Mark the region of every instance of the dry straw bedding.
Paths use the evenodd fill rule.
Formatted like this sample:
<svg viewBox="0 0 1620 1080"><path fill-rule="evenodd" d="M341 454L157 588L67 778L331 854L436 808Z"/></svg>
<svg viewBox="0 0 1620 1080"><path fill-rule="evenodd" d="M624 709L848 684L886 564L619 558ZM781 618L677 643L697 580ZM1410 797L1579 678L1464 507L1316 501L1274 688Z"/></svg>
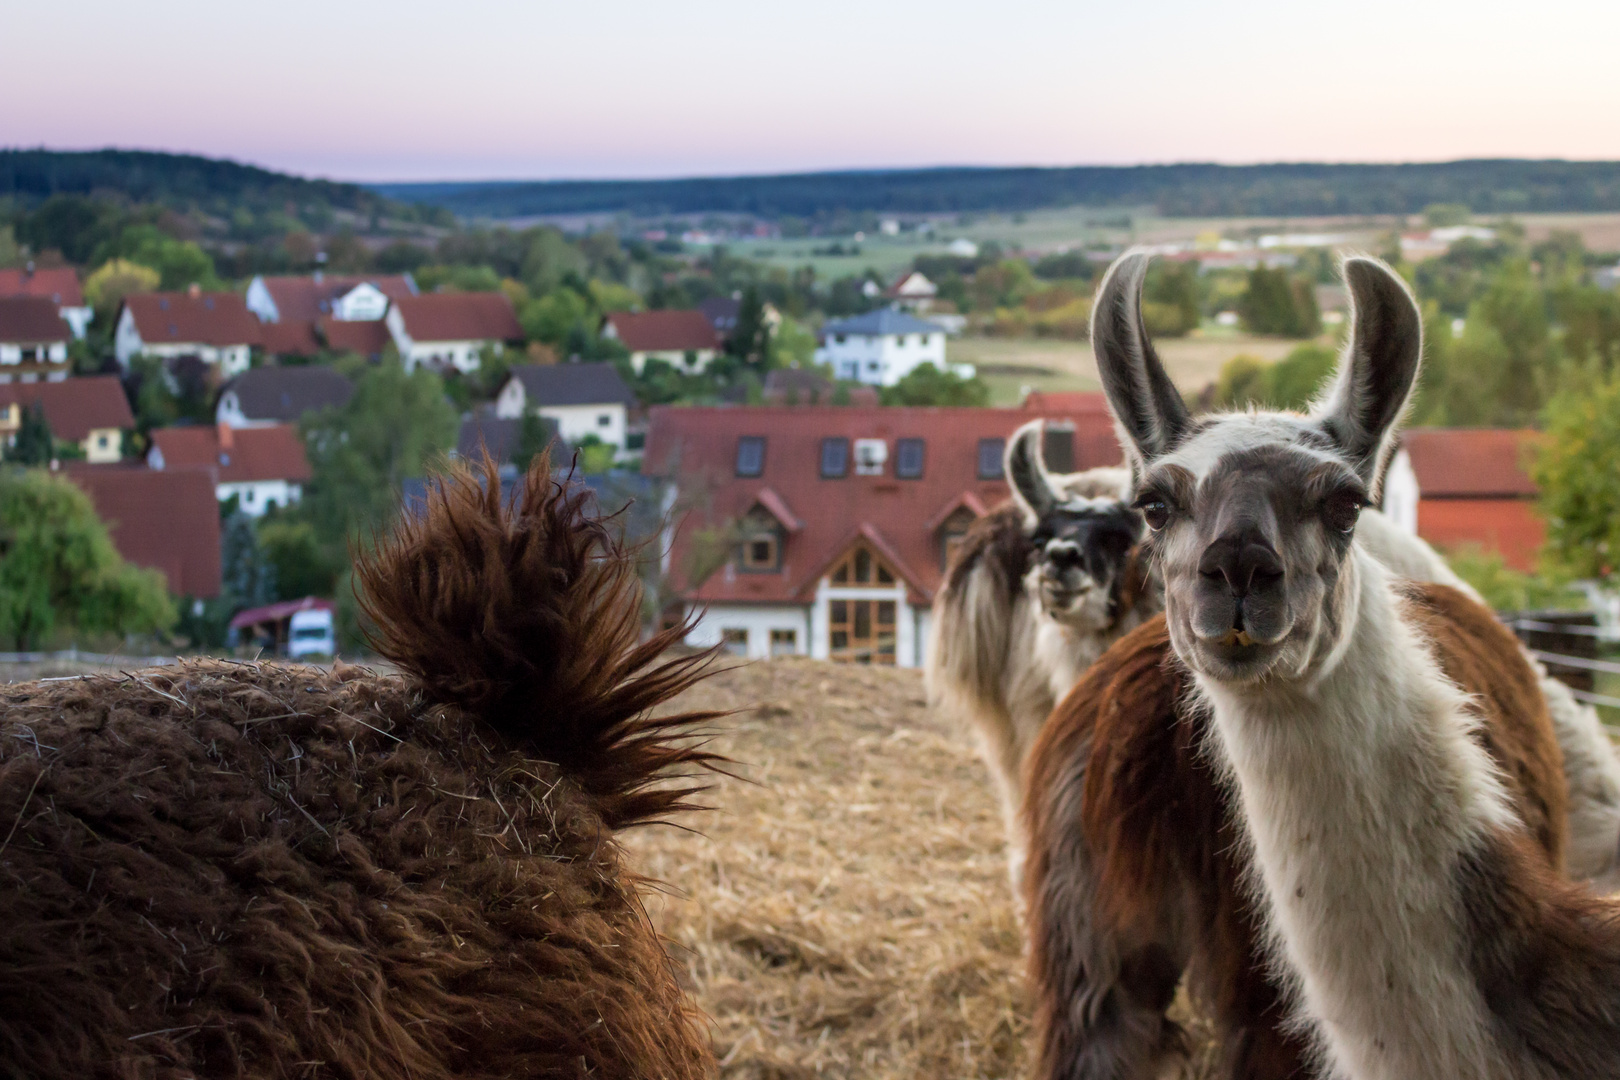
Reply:
<svg viewBox="0 0 1620 1080"><path fill-rule="evenodd" d="M985 773L967 738L928 715L918 672L781 660L738 667L704 682L674 703L681 708L748 710L721 725L717 748L737 760L749 783L725 780L708 797L715 810L686 821L696 832L654 828L625 837L635 868L664 881L671 895L650 897L649 906L702 1008L711 1015L722 1077L748 1078L1015 1077L1026 1071L1027 1010L1023 991L1020 932L1007 881L1002 822Z"/></svg>

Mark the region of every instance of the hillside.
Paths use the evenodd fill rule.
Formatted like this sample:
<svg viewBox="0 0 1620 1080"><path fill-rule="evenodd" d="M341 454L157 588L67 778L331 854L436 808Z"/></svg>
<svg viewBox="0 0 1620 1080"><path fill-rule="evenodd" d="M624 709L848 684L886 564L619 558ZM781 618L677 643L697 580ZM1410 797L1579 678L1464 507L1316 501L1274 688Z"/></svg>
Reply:
<svg viewBox="0 0 1620 1080"><path fill-rule="evenodd" d="M0 149L0 199L12 198L26 208L52 196L115 193L135 203L156 203L180 210L196 210L225 216L237 209L256 211L287 208L347 211L368 217L377 214L419 216L386 197L356 184L308 179L231 161L193 155L110 149L81 152L66 152L37 149Z"/></svg>
<svg viewBox="0 0 1620 1080"><path fill-rule="evenodd" d="M1058 206L1152 206L1164 216L1249 216L1414 213L1433 203L1462 203L1481 213L1620 210L1620 162L1477 160L1423 164L1274 164L1247 166L1188 164L1123 167L1026 168L949 168L659 180L377 184L372 189L391 198L446 208L463 217L510 218L530 215L625 212L641 216L712 211L813 218L839 211L880 211L917 214L974 211L1016 211Z"/></svg>

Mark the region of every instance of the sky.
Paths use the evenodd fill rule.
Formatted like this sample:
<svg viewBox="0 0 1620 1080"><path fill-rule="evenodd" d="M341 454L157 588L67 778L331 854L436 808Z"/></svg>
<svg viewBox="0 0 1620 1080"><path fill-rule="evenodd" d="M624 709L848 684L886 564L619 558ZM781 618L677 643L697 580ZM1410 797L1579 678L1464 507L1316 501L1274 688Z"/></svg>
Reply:
<svg viewBox="0 0 1620 1080"><path fill-rule="evenodd" d="M1067 0L782 3L769 0L390 0L288 0L256 5L180 0L77 0L69 5L0 0L8 45L0 108L0 145L82 149L110 146L203 153L313 176L362 181L658 177L945 165L1055 165L1222 161L1429 161L1471 157L1620 158L1620 1L1368 0L1355 4L1299 0Z"/></svg>

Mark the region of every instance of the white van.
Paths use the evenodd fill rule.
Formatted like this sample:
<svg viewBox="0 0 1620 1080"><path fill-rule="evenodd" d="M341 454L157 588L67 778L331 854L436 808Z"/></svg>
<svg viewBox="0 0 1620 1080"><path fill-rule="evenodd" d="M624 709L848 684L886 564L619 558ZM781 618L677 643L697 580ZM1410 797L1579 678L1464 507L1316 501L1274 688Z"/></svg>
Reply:
<svg viewBox="0 0 1620 1080"><path fill-rule="evenodd" d="M310 655L334 656L336 652L334 612L324 609L314 608L292 612L289 620L287 646L287 656L294 659Z"/></svg>

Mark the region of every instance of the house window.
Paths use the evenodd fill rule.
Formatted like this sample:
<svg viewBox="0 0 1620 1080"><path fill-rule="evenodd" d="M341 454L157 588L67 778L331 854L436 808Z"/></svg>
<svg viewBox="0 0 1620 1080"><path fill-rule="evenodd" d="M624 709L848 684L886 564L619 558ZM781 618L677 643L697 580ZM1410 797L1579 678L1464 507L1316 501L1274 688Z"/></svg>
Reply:
<svg viewBox="0 0 1620 1080"><path fill-rule="evenodd" d="M856 548L835 566L830 576L833 584L839 586L893 585L896 577L886 563L875 557L865 546Z"/></svg>
<svg viewBox="0 0 1620 1080"><path fill-rule="evenodd" d="M897 478L914 479L921 478L923 474L925 441L921 438L902 438L897 441L895 474Z"/></svg>
<svg viewBox="0 0 1620 1080"><path fill-rule="evenodd" d="M1003 478L1004 439L998 438L979 439L977 458L977 477L981 480L994 480Z"/></svg>
<svg viewBox="0 0 1620 1080"><path fill-rule="evenodd" d="M859 439L854 442L855 460L855 471L857 475L868 476L881 476L884 471L884 465L887 459L887 443L881 439Z"/></svg>
<svg viewBox="0 0 1620 1080"><path fill-rule="evenodd" d="M742 657L746 657L748 649L748 632L746 628L722 628L722 643L723 651L731 655Z"/></svg>
<svg viewBox="0 0 1620 1080"><path fill-rule="evenodd" d="M969 529L976 519L972 512L963 507L954 511L940 527L940 564L942 571L948 569L962 545Z"/></svg>
<svg viewBox="0 0 1620 1080"><path fill-rule="evenodd" d="M821 443L820 466L820 475L824 478L839 478L847 476L850 452L850 441L846 438L824 438Z"/></svg>
<svg viewBox="0 0 1620 1080"><path fill-rule="evenodd" d="M603 428L611 426L612 418L610 414L599 414L597 417L597 422L598 426Z"/></svg>
<svg viewBox="0 0 1620 1080"><path fill-rule="evenodd" d="M775 657L797 655L798 651L796 630L790 629L777 629L770 631L770 656Z"/></svg>
<svg viewBox="0 0 1620 1080"><path fill-rule="evenodd" d="M756 477L762 475L765 449L765 436L743 436L738 439L735 470L738 477Z"/></svg>
<svg viewBox="0 0 1620 1080"><path fill-rule="evenodd" d="M829 658L837 662L893 665L896 661L896 627L897 603L892 600L873 600L854 599L829 601Z"/></svg>
<svg viewBox="0 0 1620 1080"><path fill-rule="evenodd" d="M1042 454L1044 462L1048 470L1055 473L1070 473L1076 470L1075 445L1075 432L1071 425L1065 424L1060 426L1049 423L1043 433Z"/></svg>
<svg viewBox="0 0 1620 1080"><path fill-rule="evenodd" d="M840 334L834 336L835 344L842 345L846 343L846 335Z"/></svg>

